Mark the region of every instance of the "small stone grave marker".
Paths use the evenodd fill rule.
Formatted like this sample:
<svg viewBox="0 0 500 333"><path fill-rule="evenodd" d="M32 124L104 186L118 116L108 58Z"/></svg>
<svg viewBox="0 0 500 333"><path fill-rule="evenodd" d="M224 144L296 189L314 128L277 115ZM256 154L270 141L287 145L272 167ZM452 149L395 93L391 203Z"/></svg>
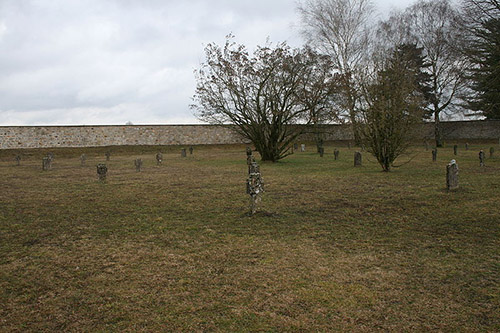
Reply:
<svg viewBox="0 0 500 333"><path fill-rule="evenodd" d="M163 158L163 156L161 152L158 152L155 157L157 162L157 164L158 166L162 164Z"/></svg>
<svg viewBox="0 0 500 333"><path fill-rule="evenodd" d="M86 163L86 158L87 160L86 154L81 154L80 158L81 164L81 166L84 166Z"/></svg>
<svg viewBox="0 0 500 333"><path fill-rule="evenodd" d="M301 152L305 152L305 144L301 144Z"/></svg>
<svg viewBox="0 0 500 333"><path fill-rule="evenodd" d="M106 165L107 164L100 163L98 164L97 165L97 173L99 181L103 182L106 181L106 180L108 169Z"/></svg>
<svg viewBox="0 0 500 333"><path fill-rule="evenodd" d="M140 159L135 159L134 163L136 170L136 172L140 172L142 170L142 166L143 164L142 159L138 158Z"/></svg>
<svg viewBox="0 0 500 333"><path fill-rule="evenodd" d="M44 156L42 160L42 170L45 171L50 170L52 166L52 161L49 156Z"/></svg>
<svg viewBox="0 0 500 333"><path fill-rule="evenodd" d="M108 161L110 161L110 157L111 155L110 151L107 151L105 154L107 162Z"/></svg>
<svg viewBox="0 0 500 333"><path fill-rule="evenodd" d="M453 149L454 151L454 152L455 157L458 153L458 145L454 145Z"/></svg>
<svg viewBox="0 0 500 333"><path fill-rule="evenodd" d="M361 152L357 151L356 153L355 151L354 158L354 166L361 166L362 164L362 156Z"/></svg>
<svg viewBox="0 0 500 333"><path fill-rule="evenodd" d="M339 151L340 150L336 149L334 151L334 160L338 160L339 155Z"/></svg>
<svg viewBox="0 0 500 333"><path fill-rule="evenodd" d="M434 148L432 151L432 161L435 162L436 162L437 158L437 152L438 152L437 148Z"/></svg>
<svg viewBox="0 0 500 333"><path fill-rule="evenodd" d="M187 156L186 152L186 148L182 148L181 151L181 157L186 157Z"/></svg>
<svg viewBox="0 0 500 333"><path fill-rule="evenodd" d="M465 143L465 150L467 151L469 148L469 144L467 143Z"/></svg>
<svg viewBox="0 0 500 333"><path fill-rule="evenodd" d="M485 154L483 150L480 150L479 155L480 166L482 167L486 164L484 162L485 158Z"/></svg>
<svg viewBox="0 0 500 333"><path fill-rule="evenodd" d="M16 161L17 166L20 166L21 156L20 155L16 155L15 159Z"/></svg>
<svg viewBox="0 0 500 333"><path fill-rule="evenodd" d="M447 165L446 170L446 180L447 190L454 190L458 188L459 187L458 180L458 166L455 160L451 160L449 164Z"/></svg>
<svg viewBox="0 0 500 333"><path fill-rule="evenodd" d="M189 152L191 156L193 153L194 148L192 146L189 148Z"/></svg>
<svg viewBox="0 0 500 333"><path fill-rule="evenodd" d="M257 210L257 205L261 199L261 194L264 190L262 176L261 178L260 168L257 162L253 161L249 167L249 173L247 181L247 192L250 196L250 215L254 215Z"/></svg>

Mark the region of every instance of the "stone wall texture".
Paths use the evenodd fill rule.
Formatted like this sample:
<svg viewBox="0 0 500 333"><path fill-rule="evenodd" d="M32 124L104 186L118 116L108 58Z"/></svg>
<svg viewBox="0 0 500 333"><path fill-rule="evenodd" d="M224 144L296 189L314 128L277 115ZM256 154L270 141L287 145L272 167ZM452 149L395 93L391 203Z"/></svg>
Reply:
<svg viewBox="0 0 500 333"><path fill-rule="evenodd" d="M63 147L89 147L127 145L191 145L214 144L235 144L248 142L234 131L232 126L200 125L114 125L112 126L0 126L0 149ZM500 121L462 121L458 122L442 122L444 140L465 140L496 139L500 138ZM352 133L348 125L325 125L321 127L326 140L352 140ZM419 125L416 129L417 137L424 140L433 138L434 128L432 123ZM307 128L306 133L299 139L305 141L313 140L311 128Z"/></svg>

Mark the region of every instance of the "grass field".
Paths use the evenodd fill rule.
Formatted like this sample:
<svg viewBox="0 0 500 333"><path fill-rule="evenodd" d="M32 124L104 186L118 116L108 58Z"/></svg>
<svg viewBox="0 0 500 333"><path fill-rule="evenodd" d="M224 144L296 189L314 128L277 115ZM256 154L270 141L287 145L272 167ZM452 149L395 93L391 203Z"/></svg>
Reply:
<svg viewBox="0 0 500 333"><path fill-rule="evenodd" d="M0 151L0 332L51 331L81 331L92 332L123 331L428 331L463 332L500 330L500 147L495 145L497 157L487 158L485 167L479 168L478 149L488 150L490 145L472 145L467 152L461 144L458 156L453 156L452 146L439 150L437 163L431 162L431 152L416 146L396 163L402 166L384 174L371 156L363 154L363 167L353 168L353 149L340 147L340 161L333 161L333 145L329 145L323 158L311 151L295 154L276 164L261 163L265 191L258 215L249 218L245 182L247 174L245 146L195 147L194 155L181 159L179 147L163 147L164 164L157 168L154 156L158 147L112 147L107 183L98 183L95 164L105 161L104 148L51 150L55 156L52 171L41 171L41 158L48 150L23 150L21 166L16 166L15 151ZM460 188L454 192L445 191L445 165L454 157L460 168ZM133 160L140 156L144 162L144 171L136 173ZM87 166L80 166L79 155L87 153Z"/></svg>

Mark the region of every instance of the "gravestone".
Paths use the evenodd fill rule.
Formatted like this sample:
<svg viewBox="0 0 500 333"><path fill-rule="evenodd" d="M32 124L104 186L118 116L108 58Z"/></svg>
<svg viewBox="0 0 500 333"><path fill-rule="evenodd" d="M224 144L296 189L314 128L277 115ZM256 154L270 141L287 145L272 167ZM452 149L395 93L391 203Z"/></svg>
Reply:
<svg viewBox="0 0 500 333"><path fill-rule="evenodd" d="M323 157L324 153L324 147L320 146L322 147L319 147L319 151L320 157Z"/></svg>
<svg viewBox="0 0 500 333"><path fill-rule="evenodd" d="M490 158L492 158L494 154L494 147L490 147L489 154L490 152Z"/></svg>
<svg viewBox="0 0 500 333"><path fill-rule="evenodd" d="M17 166L20 166L21 156L20 155L16 155L15 159L16 161Z"/></svg>
<svg viewBox="0 0 500 333"><path fill-rule="evenodd" d="M301 152L305 152L305 144L301 144Z"/></svg>
<svg viewBox="0 0 500 333"><path fill-rule="evenodd" d="M186 151L185 147L184 149L183 147L181 150L181 157L186 157L187 156Z"/></svg>
<svg viewBox="0 0 500 333"><path fill-rule="evenodd" d="M140 172L142 170L142 166L143 164L142 159L138 158L140 159L135 159L134 163L136 170L136 172Z"/></svg>
<svg viewBox="0 0 500 333"><path fill-rule="evenodd" d="M361 152L357 151L359 152L355 152L354 157L354 166L361 166L362 164L362 156Z"/></svg>
<svg viewBox="0 0 500 333"><path fill-rule="evenodd" d="M261 199L261 194L264 190L262 176L261 178L260 167L255 161L250 164L249 169L249 173L247 181L247 194L250 195L250 215L254 215L257 210L257 205Z"/></svg>
<svg viewBox="0 0 500 333"><path fill-rule="evenodd" d="M157 164L158 166L162 164L163 158L163 157L161 152L158 152L155 157L157 162Z"/></svg>
<svg viewBox="0 0 500 333"><path fill-rule="evenodd" d="M47 157L43 157L42 162L42 170L46 171L51 169L52 160L51 160L49 156L45 156Z"/></svg>
<svg viewBox="0 0 500 333"><path fill-rule="evenodd" d="M249 175L251 172L251 167L252 163L256 163L256 161L253 155L252 156L252 151L250 147L247 147L246 150L247 159L248 173Z"/></svg>
<svg viewBox="0 0 500 333"><path fill-rule="evenodd" d="M110 151L107 151L105 154L107 162L108 160L109 162L111 154Z"/></svg>
<svg viewBox="0 0 500 333"><path fill-rule="evenodd" d="M298 150L298 145L299 144L295 143L293 145L294 150Z"/></svg>
<svg viewBox="0 0 500 333"><path fill-rule="evenodd" d="M454 190L458 188L459 187L458 182L458 166L455 160L451 160L449 164L447 165L446 170L446 182L447 190Z"/></svg>
<svg viewBox="0 0 500 333"><path fill-rule="evenodd" d="M484 162L485 158L485 154L483 150L480 150L479 155L480 166L483 167L485 165Z"/></svg>
<svg viewBox="0 0 500 333"><path fill-rule="evenodd" d="M334 160L338 160L339 154L339 150L335 149L334 152Z"/></svg>
<svg viewBox="0 0 500 333"><path fill-rule="evenodd" d="M458 145L454 145L453 149L454 151L454 155L456 156L458 152Z"/></svg>
<svg viewBox="0 0 500 333"><path fill-rule="evenodd" d="M190 147L189 150L190 155L194 154L193 153L194 148L192 147Z"/></svg>
<svg viewBox="0 0 500 333"><path fill-rule="evenodd" d="M434 148L432 151L432 161L435 162L436 162L437 158L437 148Z"/></svg>
<svg viewBox="0 0 500 333"><path fill-rule="evenodd" d="M106 164L99 163L101 164L97 164L97 173L99 181L103 182L106 181L106 180L108 169L106 165Z"/></svg>
<svg viewBox="0 0 500 333"><path fill-rule="evenodd" d="M81 154L80 158L81 164L81 166L84 166L86 163L86 159L87 159L85 154Z"/></svg>
<svg viewBox="0 0 500 333"><path fill-rule="evenodd" d="M467 143L465 143L465 150L467 151L469 148L469 144Z"/></svg>

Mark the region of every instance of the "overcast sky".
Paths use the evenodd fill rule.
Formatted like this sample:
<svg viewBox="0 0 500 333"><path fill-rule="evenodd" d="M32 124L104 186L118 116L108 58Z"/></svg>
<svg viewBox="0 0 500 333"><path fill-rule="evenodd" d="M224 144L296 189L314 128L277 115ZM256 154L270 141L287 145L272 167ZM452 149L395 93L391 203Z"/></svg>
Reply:
<svg viewBox="0 0 500 333"><path fill-rule="evenodd" d="M129 121L135 124L185 124L198 122L189 107L195 87L194 71L204 60L203 47L210 42L223 43L226 35L233 32L237 42L247 45L249 49L264 43L269 36L271 42L287 41L294 46L300 46L302 42L298 27L300 23L296 10L296 0L60 0L0 0L0 125L72 125L123 124ZM375 5L382 16L392 8L405 8L412 0L377 0Z"/></svg>

